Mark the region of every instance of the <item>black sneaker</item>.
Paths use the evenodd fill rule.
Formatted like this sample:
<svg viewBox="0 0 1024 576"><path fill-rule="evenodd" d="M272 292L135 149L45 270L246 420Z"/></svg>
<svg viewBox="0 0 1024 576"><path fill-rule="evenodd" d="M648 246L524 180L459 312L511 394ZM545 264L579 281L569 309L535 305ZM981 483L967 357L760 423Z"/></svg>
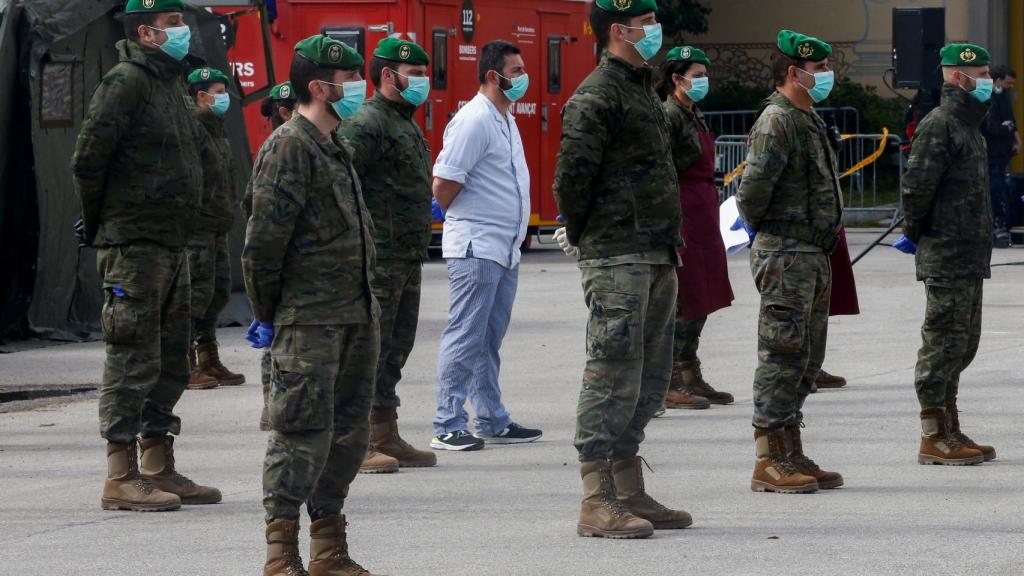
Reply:
<svg viewBox="0 0 1024 576"><path fill-rule="evenodd" d="M484 448L485 441L473 435L466 430L459 430L454 432L438 435L433 438L430 444L431 448L437 450L464 451L474 451Z"/></svg>
<svg viewBox="0 0 1024 576"><path fill-rule="evenodd" d="M479 435L489 443L500 444L510 444L527 443L535 441L542 437L542 431L538 429L533 429L525 428L515 423L509 423L511 424L495 436Z"/></svg>

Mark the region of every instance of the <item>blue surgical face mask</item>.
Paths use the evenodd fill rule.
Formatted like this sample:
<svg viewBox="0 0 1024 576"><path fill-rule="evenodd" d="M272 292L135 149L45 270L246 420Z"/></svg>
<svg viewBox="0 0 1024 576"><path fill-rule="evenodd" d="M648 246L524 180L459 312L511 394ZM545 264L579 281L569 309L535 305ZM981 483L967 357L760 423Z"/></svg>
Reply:
<svg viewBox="0 0 1024 576"><path fill-rule="evenodd" d="M360 109L365 99L366 85L365 79L338 84L324 81L320 81L324 84L343 87L343 96L339 100L330 103L337 114L343 119L348 119L354 116Z"/></svg>
<svg viewBox="0 0 1024 576"><path fill-rule="evenodd" d="M148 26L150 29L165 32L167 36L167 40L162 44L158 45L160 49L173 58L180 61L188 54L191 35L190 28L186 25L175 27L170 27L165 29L161 29Z"/></svg>
<svg viewBox="0 0 1024 576"><path fill-rule="evenodd" d="M660 23L645 25L641 28L645 31L645 37L636 43L630 42L645 61L649 61L653 57L658 54L662 46L663 38L662 26ZM630 29L642 29L637 27L623 26Z"/></svg>
<svg viewBox="0 0 1024 576"><path fill-rule="evenodd" d="M427 100L430 90L430 81L429 77L423 76L406 76L392 70L393 73L406 79L408 83L406 89L399 91L400 96L412 105L417 106L421 105Z"/></svg>
<svg viewBox="0 0 1024 576"><path fill-rule="evenodd" d="M504 79L509 80L512 84L511 88L502 90L506 97L513 102L517 101L525 95L529 85L529 78L526 73L514 78L507 78L498 73L498 76Z"/></svg>
<svg viewBox="0 0 1024 576"><path fill-rule="evenodd" d="M804 87L808 92L814 103L818 103L826 99L829 95L834 85L834 71L829 71L819 72L812 74L802 69L796 68L805 74L812 75L815 81L814 87L808 88Z"/></svg>
<svg viewBox="0 0 1024 576"><path fill-rule="evenodd" d="M230 95L227 93L220 93L216 94L209 94L214 97L214 101L210 106L210 110L216 115L221 117L225 115L230 106Z"/></svg>
<svg viewBox="0 0 1024 576"><path fill-rule="evenodd" d="M697 77L693 78L688 78L692 87L686 91L687 96L694 102L698 102L705 98L709 90L709 79L706 77Z"/></svg>
<svg viewBox="0 0 1024 576"><path fill-rule="evenodd" d="M968 93L980 102L985 103L991 98L994 86L994 81L990 78L975 78L961 72L962 75L975 81L975 89Z"/></svg>

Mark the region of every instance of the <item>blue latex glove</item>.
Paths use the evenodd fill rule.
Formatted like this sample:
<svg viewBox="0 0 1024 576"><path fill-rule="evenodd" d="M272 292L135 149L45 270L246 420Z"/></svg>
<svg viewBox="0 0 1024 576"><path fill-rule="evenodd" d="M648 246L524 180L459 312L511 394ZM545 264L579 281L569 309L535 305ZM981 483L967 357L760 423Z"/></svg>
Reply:
<svg viewBox="0 0 1024 576"><path fill-rule="evenodd" d="M270 323L253 320L246 334L245 339L251 342L253 348L261 349L269 347L273 341L274 331L273 325Z"/></svg>
<svg viewBox="0 0 1024 576"><path fill-rule="evenodd" d="M432 214L432 218L434 221L443 222L445 221L445 211L441 207L437 201L436 198L432 198L431 210Z"/></svg>
<svg viewBox="0 0 1024 576"><path fill-rule="evenodd" d="M556 221L563 224L565 223L565 221L564 217L560 214L556 215Z"/></svg>
<svg viewBox="0 0 1024 576"><path fill-rule="evenodd" d="M751 245L756 236L757 232L745 223L742 217L737 217L736 221L730 226L730 230L735 231L739 230L741 227L748 234Z"/></svg>
<svg viewBox="0 0 1024 576"><path fill-rule="evenodd" d="M917 248L916 244L904 235L901 235L892 245L892 247L906 254L916 254Z"/></svg>

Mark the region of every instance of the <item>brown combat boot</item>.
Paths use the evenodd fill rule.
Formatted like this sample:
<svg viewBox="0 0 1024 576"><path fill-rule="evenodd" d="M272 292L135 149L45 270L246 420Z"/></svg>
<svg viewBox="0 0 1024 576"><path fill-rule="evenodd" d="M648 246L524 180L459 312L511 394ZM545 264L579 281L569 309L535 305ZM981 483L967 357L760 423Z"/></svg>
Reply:
<svg viewBox="0 0 1024 576"><path fill-rule="evenodd" d="M298 535L299 525L298 520L277 519L266 525L267 559L263 571L263 576L310 576L304 566L298 548Z"/></svg>
<svg viewBox="0 0 1024 576"><path fill-rule="evenodd" d="M129 443L108 442L107 449L108 474L104 486L101 502L101 507L106 510L157 511L178 510L182 504L181 500L177 495L163 491L157 488L147 479L139 474L136 442L134 439Z"/></svg>
<svg viewBox="0 0 1024 576"><path fill-rule="evenodd" d="M222 498L221 492L215 488L198 485L175 470L175 464L173 447L174 437L169 435L150 438L143 438L141 442L142 453L141 464L141 474L161 490L178 495L182 503L188 505L211 504L219 503Z"/></svg>
<svg viewBox="0 0 1024 576"><path fill-rule="evenodd" d="M674 372L678 370L681 387L685 392L694 396L706 398L710 404L726 405L733 403L734 397L729 393L717 391L703 379L700 360L678 362L674 367Z"/></svg>
<svg viewBox="0 0 1024 576"><path fill-rule="evenodd" d="M958 466L978 464L984 461L984 454L979 450L967 447L958 439L950 434L947 427L947 418L946 409L939 407L921 409L922 436L918 458L919 464L954 465Z"/></svg>
<svg viewBox="0 0 1024 576"><path fill-rule="evenodd" d="M958 415L958 410L955 402L947 405L946 409L948 433L966 447L980 451L984 457L984 461L990 461L996 459L996 451L994 447L987 445L982 445L978 444L961 432Z"/></svg>
<svg viewBox="0 0 1024 576"><path fill-rule="evenodd" d="M652 523L631 513L615 495L610 461L605 460L581 462L581 473L584 489L584 497L581 504L581 510L577 528L578 535L586 537L601 537L619 539L645 538L653 535L654 527Z"/></svg>
<svg viewBox="0 0 1024 576"><path fill-rule="evenodd" d="M217 342L208 342L210 343L200 344L196 348L198 371L215 379L219 385L227 386L242 385L245 381L244 375L229 371L220 361Z"/></svg>
<svg viewBox="0 0 1024 576"><path fill-rule="evenodd" d="M665 397L663 405L667 408L672 409L705 409L710 407L710 403L707 398L693 394L685 389L683 385L683 379L681 371L681 363L674 363L671 378L670 385Z"/></svg>
<svg viewBox="0 0 1024 576"><path fill-rule="evenodd" d="M429 451L418 450L401 438L397 424L397 410L393 408L374 409L371 412L371 449L396 459L400 467L431 467L437 464L437 455Z"/></svg>
<svg viewBox="0 0 1024 576"><path fill-rule="evenodd" d="M843 477L839 473L822 470L812 459L805 455L802 449L801 430L802 422L785 427L788 443L788 458L799 473L814 477L820 489L833 489L844 485Z"/></svg>
<svg viewBox="0 0 1024 576"><path fill-rule="evenodd" d="M815 378L813 386L814 390L821 389L832 389L844 387L847 383L844 377L830 374L821 368Z"/></svg>
<svg viewBox="0 0 1024 576"><path fill-rule="evenodd" d="M187 385L187 389L192 390L206 390L216 388L219 386L217 379L200 371L196 359L196 351L194 346L190 347L188 359L190 370L189 380Z"/></svg>
<svg viewBox="0 0 1024 576"><path fill-rule="evenodd" d="M751 483L751 489L756 492L773 492L791 494L816 492L819 487L816 479L812 476L799 472L789 460L786 454L786 431L781 428L772 430L756 428L754 433L757 459Z"/></svg>
<svg viewBox="0 0 1024 576"><path fill-rule="evenodd" d="M309 576L380 576L371 573L352 560L348 553L346 534L346 523L344 514L320 519L310 524L310 562L308 568Z"/></svg>
<svg viewBox="0 0 1024 576"><path fill-rule="evenodd" d="M692 518L690 514L681 510L672 510L662 505L645 492L642 467L645 463L640 456L623 460L612 460L613 481L617 499L634 515L651 522L655 529L679 529L689 527L692 523Z"/></svg>
<svg viewBox="0 0 1024 576"><path fill-rule="evenodd" d="M376 451L371 446L365 454L364 459L359 469L359 473L369 474L380 473L391 473L398 472L399 468L399 461L392 457Z"/></svg>

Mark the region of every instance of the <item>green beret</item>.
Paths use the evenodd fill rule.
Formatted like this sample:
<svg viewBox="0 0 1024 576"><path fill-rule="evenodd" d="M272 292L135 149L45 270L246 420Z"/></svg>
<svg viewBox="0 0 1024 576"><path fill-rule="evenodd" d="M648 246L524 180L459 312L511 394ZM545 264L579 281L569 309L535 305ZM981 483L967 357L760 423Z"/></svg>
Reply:
<svg viewBox="0 0 1024 576"><path fill-rule="evenodd" d="M666 62L672 61L695 62L710 66L710 62L706 54L703 50L690 46L681 46L671 49L666 56Z"/></svg>
<svg viewBox="0 0 1024 576"><path fill-rule="evenodd" d="M382 59L415 65L428 65L430 61L429 57L424 49L415 43L405 40L389 37L380 40L377 47L373 53L374 56Z"/></svg>
<svg viewBox="0 0 1024 576"><path fill-rule="evenodd" d="M204 67L195 70L190 73L187 79L188 85L215 83L220 82L230 87L231 83L227 75L214 68Z"/></svg>
<svg viewBox="0 0 1024 576"><path fill-rule="evenodd" d="M833 53L830 45L816 38L788 30L781 30L777 37L777 48L785 55L795 59L815 62L823 60Z"/></svg>
<svg viewBox="0 0 1024 576"><path fill-rule="evenodd" d="M359 68L364 64L364 59L357 51L343 42L336 40L325 35L315 35L298 42L295 46L295 52L321 67L345 70L351 70Z"/></svg>
<svg viewBox="0 0 1024 576"><path fill-rule="evenodd" d="M270 91L269 98L273 100L296 100L296 98L292 85L290 81L286 81L273 87Z"/></svg>
<svg viewBox="0 0 1024 576"><path fill-rule="evenodd" d="M983 66L990 64L990 53L984 48L974 44L962 43L947 44L940 50L941 62L941 66Z"/></svg>
<svg viewBox="0 0 1024 576"><path fill-rule="evenodd" d="M181 12L185 12L185 3L181 0L128 0L127 4L125 8L125 13L158 13Z"/></svg>
<svg viewBox="0 0 1024 576"><path fill-rule="evenodd" d="M596 0L596 5L603 10L611 13L631 16L635 16L657 11L658 8L655 0Z"/></svg>

